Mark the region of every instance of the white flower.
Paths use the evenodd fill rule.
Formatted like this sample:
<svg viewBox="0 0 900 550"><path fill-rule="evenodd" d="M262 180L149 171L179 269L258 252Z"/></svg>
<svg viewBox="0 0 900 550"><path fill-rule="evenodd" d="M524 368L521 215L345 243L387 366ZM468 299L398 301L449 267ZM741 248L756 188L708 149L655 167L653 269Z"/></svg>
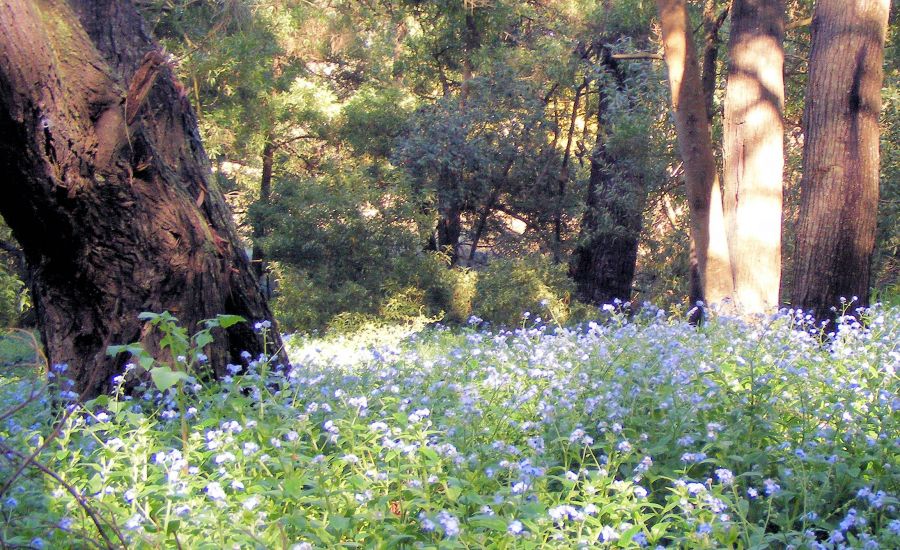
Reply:
<svg viewBox="0 0 900 550"><path fill-rule="evenodd" d="M220 484L217 482L212 482L207 485L206 490L207 494L211 499L216 500L224 500L226 497L226 495Z"/></svg>

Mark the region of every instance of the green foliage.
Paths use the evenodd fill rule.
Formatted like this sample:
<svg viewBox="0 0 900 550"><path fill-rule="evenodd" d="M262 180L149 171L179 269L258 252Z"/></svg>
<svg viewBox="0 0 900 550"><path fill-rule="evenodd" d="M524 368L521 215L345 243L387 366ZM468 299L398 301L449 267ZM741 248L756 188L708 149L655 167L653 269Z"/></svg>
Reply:
<svg viewBox="0 0 900 550"><path fill-rule="evenodd" d="M402 133L408 114L405 106L411 101L399 88L365 88L353 96L343 107L341 113L341 135L358 155L366 154L382 158L389 157L393 149L393 141Z"/></svg>
<svg viewBox="0 0 900 550"><path fill-rule="evenodd" d="M12 326L16 324L24 311L30 308L30 295L24 282L15 274L8 271L0 264L0 327Z"/></svg>
<svg viewBox="0 0 900 550"><path fill-rule="evenodd" d="M126 352L135 366L139 366L142 371L150 373L151 379L158 391L164 391L178 384L191 379L195 375L199 365L207 361L204 351L213 341L213 331L220 328L224 329L246 320L239 316L221 314L214 318L202 321L203 328L190 336L185 328L180 325L177 318L168 312L156 313L143 311L138 318L160 333L158 344L160 351L169 355L169 363L161 362L141 343L108 346L107 354L113 357ZM140 371L134 375L140 376Z"/></svg>
<svg viewBox="0 0 900 550"><path fill-rule="evenodd" d="M566 273L565 266L552 264L546 258L534 256L522 259L508 260L499 259L491 262L487 268L479 272L472 307L473 314L495 325L511 327L538 322L564 324L569 321L571 297L574 288Z"/></svg>
<svg viewBox="0 0 900 550"><path fill-rule="evenodd" d="M886 52L885 85L883 89L883 108L881 118L881 164L880 195L876 244L873 263L873 285L876 290L892 288L895 295L900 287L900 22L895 15L890 31Z"/></svg>
<svg viewBox="0 0 900 550"><path fill-rule="evenodd" d="M32 332L21 330L6 330L0 329L0 367L23 364L34 364L41 353L39 341L40 336Z"/></svg>

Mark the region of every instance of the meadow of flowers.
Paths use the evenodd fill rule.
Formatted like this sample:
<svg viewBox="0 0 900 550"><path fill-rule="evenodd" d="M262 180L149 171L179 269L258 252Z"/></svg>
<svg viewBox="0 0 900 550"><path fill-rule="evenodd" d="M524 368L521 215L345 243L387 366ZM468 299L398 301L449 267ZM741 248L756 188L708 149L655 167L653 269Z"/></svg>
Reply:
<svg viewBox="0 0 900 550"><path fill-rule="evenodd" d="M546 327L538 319L517 330L492 330L474 323L465 329L432 328L414 333L377 338L289 339L292 371L251 356L221 383L204 382L189 375L205 337L186 341L171 365L153 365L134 348L135 358L156 374L142 393L119 392L83 406L51 407L68 398L65 366L55 366L49 389L17 411L34 389L37 374L14 368L3 371L0 425L0 536L6 545L36 548L331 548L338 547L491 548L663 547L670 548L900 548L900 427L897 367L900 362L900 310L875 308L845 316L837 337L824 338L808 318L791 310L758 325L720 317L698 328L648 306L631 319L616 311L604 311L602 320L568 329ZM119 374L114 383L126 384L131 372Z"/></svg>

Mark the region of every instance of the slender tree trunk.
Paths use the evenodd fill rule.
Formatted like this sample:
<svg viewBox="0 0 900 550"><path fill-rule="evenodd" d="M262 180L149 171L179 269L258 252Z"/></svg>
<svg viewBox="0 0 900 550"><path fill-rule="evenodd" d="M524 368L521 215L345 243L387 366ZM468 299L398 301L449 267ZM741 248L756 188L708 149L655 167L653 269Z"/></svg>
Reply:
<svg viewBox="0 0 900 550"><path fill-rule="evenodd" d="M781 270L781 221L784 161L782 116L784 97L783 63L784 6L782 0L734 0L732 6L728 80L726 90L724 126L724 205L736 310L744 314L756 314L774 311L778 307Z"/></svg>
<svg viewBox="0 0 900 550"><path fill-rule="evenodd" d="M587 79L576 89L569 121L569 125L564 153L558 178L557 198L554 215L553 254L554 263L560 263L562 259L562 213L566 190L566 183L569 178L569 166L577 116L583 92L587 87Z"/></svg>
<svg viewBox="0 0 900 550"><path fill-rule="evenodd" d="M455 266L459 258L458 245L461 232L461 226L462 202L459 187L448 167L444 168L440 173L437 184L438 225L436 232L435 250L448 253L450 267Z"/></svg>
<svg viewBox="0 0 900 550"><path fill-rule="evenodd" d="M723 10L717 15L718 0L706 0L703 13L704 44L701 80L707 116L711 125L714 118L714 99L717 80L717 64L720 41L719 32L729 10Z"/></svg>
<svg viewBox="0 0 900 550"><path fill-rule="evenodd" d="M685 169L685 182L691 217L691 282L690 297L692 305L701 300L713 304L721 302L732 295L732 285L720 190L717 181L717 172L697 59L690 29L689 19L684 0L656 0L662 26L662 34L672 96L678 145Z"/></svg>
<svg viewBox="0 0 900 550"><path fill-rule="evenodd" d="M821 320L834 318L830 308L839 305L839 299L857 297L859 306L868 304L871 258L874 245L879 187L879 114L881 109L884 45L890 4L890 0L819 0L814 11L809 76L803 126L804 132L803 173L799 222L794 261L795 265L792 304L811 311Z"/></svg>
<svg viewBox="0 0 900 550"><path fill-rule="evenodd" d="M183 88L175 81L162 53L147 34L140 17L129 3L110 0L4 0L0 2L0 130L0 167L5 177L0 211L26 254L42 337L51 362L68 364L77 389L85 399L106 390L126 358L107 358L106 346L140 340L156 350L157 336L146 333L137 317L141 311L170 311L193 330L199 320L221 313L239 314L251 320L272 319L236 235L224 197L213 185L209 163L199 139L195 116ZM245 323L223 332L208 350L214 375L224 375L227 362L240 362L240 351L262 352L260 337ZM275 333L275 350L281 346Z"/></svg>
<svg viewBox="0 0 900 550"><path fill-rule="evenodd" d="M460 183L453 175L451 170L444 169L438 179L437 184L438 222L435 246L438 250L445 251L449 254L450 266L455 266L459 258L458 243L461 232L461 217L463 209L463 201L461 195ZM473 7L473 11L466 11L462 58L461 62L462 70L462 75L459 93L459 103L460 111L464 111L470 92L470 82L474 77L474 64L472 58L473 53L480 47L480 39ZM445 98L449 93L449 88L445 83L444 90Z"/></svg>
<svg viewBox="0 0 900 550"><path fill-rule="evenodd" d="M270 200L274 163L275 147L272 134L268 134L263 147L262 156L262 170L259 191L259 203L264 206L268 205ZM262 282L267 273L267 263L261 241L268 233L268 228L263 218L257 220L253 228L253 267L258 281ZM267 299L271 298L271 286L267 283L260 285Z"/></svg>

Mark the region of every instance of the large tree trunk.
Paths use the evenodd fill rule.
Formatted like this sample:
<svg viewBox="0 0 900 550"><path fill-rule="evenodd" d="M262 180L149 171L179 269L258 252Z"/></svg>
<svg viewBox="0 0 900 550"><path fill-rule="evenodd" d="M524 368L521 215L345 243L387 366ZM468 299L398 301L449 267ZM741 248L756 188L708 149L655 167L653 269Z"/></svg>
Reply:
<svg viewBox="0 0 900 550"><path fill-rule="evenodd" d="M611 303L617 299L627 303L631 298L641 226L641 217L646 193L640 181L631 181L627 172L616 168L616 160L609 155L605 145L606 134L604 130L607 100L602 79L598 79L597 137L590 161L590 171L585 212L582 221L579 240L573 252L569 271L576 284L577 294L580 300L597 306ZM608 66L613 62L607 49L602 52L604 63ZM613 65L610 70L617 71Z"/></svg>
<svg viewBox="0 0 900 550"><path fill-rule="evenodd" d="M251 320L272 319L240 245L223 195L214 186L189 102L131 4L114 0L4 0L0 4L0 168L5 176L0 211L26 253L43 340L52 363L67 363L83 399L105 391L126 358L107 358L106 346L140 340L155 350L156 336L146 332L137 317L141 311L170 311L191 329L201 320L221 313L238 314ZM263 349L260 338L248 324L239 324L222 333L208 351L214 375L223 375L228 361L238 362L241 350L257 354ZM275 350L281 347L276 333Z"/></svg>
<svg viewBox="0 0 900 550"><path fill-rule="evenodd" d="M819 0L814 13L808 86L803 126L804 131L803 174L795 259L792 305L813 311L819 319L833 318L830 307L837 306L840 298L858 296L860 306L868 303L871 258L874 245L879 187L879 116L881 105L884 45L890 0Z"/></svg>
<svg viewBox="0 0 900 550"><path fill-rule="evenodd" d="M728 78L726 90L724 125L724 205L729 253L734 284L734 300L738 313L756 314L774 311L778 307L781 270L781 220L784 166L782 113L784 98L783 63L784 6L782 0L734 0L732 7Z"/></svg>
<svg viewBox="0 0 900 550"><path fill-rule="evenodd" d="M691 284L690 297L692 304L702 300L711 303L719 303L731 297L733 289L717 171L712 145L698 63L691 34L688 14L684 0L657 0L675 117L677 140L685 171L685 183L691 218Z"/></svg>

